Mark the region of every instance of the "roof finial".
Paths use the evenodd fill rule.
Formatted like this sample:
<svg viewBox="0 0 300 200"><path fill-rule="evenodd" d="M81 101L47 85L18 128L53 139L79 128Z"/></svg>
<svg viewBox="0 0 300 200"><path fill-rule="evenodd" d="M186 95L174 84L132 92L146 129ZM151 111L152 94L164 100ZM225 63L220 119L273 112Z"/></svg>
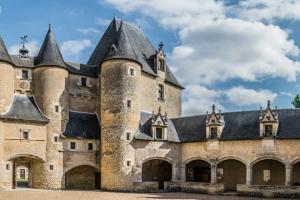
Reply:
<svg viewBox="0 0 300 200"><path fill-rule="evenodd" d="M267 103L267 108L270 108L270 100L268 100Z"/></svg>
<svg viewBox="0 0 300 200"><path fill-rule="evenodd" d="M159 51L161 51L162 50L164 45L162 41L159 43Z"/></svg>
<svg viewBox="0 0 300 200"><path fill-rule="evenodd" d="M48 29L51 30L51 23L48 24Z"/></svg>
<svg viewBox="0 0 300 200"><path fill-rule="evenodd" d="M212 112L215 113L215 105L213 103L212 108Z"/></svg>
<svg viewBox="0 0 300 200"><path fill-rule="evenodd" d="M25 47L25 43L27 43L28 42L27 37L28 39L28 35L24 35L20 37L22 38L21 39L22 47L19 51L21 57L27 57L27 56L29 52L29 50Z"/></svg>

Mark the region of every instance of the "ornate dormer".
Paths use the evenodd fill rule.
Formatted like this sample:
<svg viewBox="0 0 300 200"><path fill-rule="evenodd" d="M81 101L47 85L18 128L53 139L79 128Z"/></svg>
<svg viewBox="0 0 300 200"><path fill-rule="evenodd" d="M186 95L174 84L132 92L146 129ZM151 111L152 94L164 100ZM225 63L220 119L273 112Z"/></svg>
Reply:
<svg viewBox="0 0 300 200"><path fill-rule="evenodd" d="M155 62L156 68L158 72L160 71L165 72L166 68L166 61L165 63L166 56L164 52L163 47L164 46L162 42L160 42L159 46L156 52Z"/></svg>
<svg viewBox="0 0 300 200"><path fill-rule="evenodd" d="M275 107L275 110L272 110L270 106L270 100L268 100L267 104L267 108L264 110L263 111L261 106L260 111L260 119L259 117L260 125L260 136L263 137L275 137L277 134L278 127L279 123L278 116L277 107Z"/></svg>
<svg viewBox="0 0 300 200"><path fill-rule="evenodd" d="M159 110L157 114L154 114L154 111L151 118L151 129L153 138L157 140L163 140L167 139L167 129L168 125L167 114L163 115L161 113L161 107L159 107Z"/></svg>
<svg viewBox="0 0 300 200"><path fill-rule="evenodd" d="M215 110L215 105L212 105L212 113L210 114L209 115L207 111L206 122L206 138L209 139L219 139L220 137L225 124L223 115L219 109L219 111L217 114Z"/></svg>

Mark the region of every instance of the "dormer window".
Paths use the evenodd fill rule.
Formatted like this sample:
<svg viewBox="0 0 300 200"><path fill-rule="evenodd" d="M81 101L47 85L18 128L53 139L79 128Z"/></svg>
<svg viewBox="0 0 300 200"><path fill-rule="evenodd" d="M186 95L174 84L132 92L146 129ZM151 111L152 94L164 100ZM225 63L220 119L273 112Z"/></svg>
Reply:
<svg viewBox="0 0 300 200"><path fill-rule="evenodd" d="M165 69L165 63L164 59L159 59L159 64L158 69L162 71L166 70Z"/></svg>
<svg viewBox="0 0 300 200"><path fill-rule="evenodd" d="M267 106L268 107L264 110L263 111L261 107L260 114L260 136L263 137L271 137L276 136L278 128L279 123L277 109L276 107L275 110L272 110L270 106L270 101L268 101Z"/></svg>
<svg viewBox="0 0 300 200"><path fill-rule="evenodd" d="M25 69L21 70L21 79L24 80L28 80L29 78L29 71L27 70L23 70Z"/></svg>
<svg viewBox="0 0 300 200"><path fill-rule="evenodd" d="M154 114L153 112L151 119L152 123L151 122L152 130L152 135L154 139L161 140L165 140L167 137L167 128L168 124L167 121L167 116L166 114L164 115L161 114L161 108L159 108L159 110L158 114Z"/></svg>
<svg viewBox="0 0 300 200"><path fill-rule="evenodd" d="M273 126L271 125L265 125L264 130L264 136L267 137L271 137L273 134Z"/></svg>
<svg viewBox="0 0 300 200"><path fill-rule="evenodd" d="M220 110L219 113L216 113L215 109L215 105L213 105L212 108L212 113L210 114L207 113L206 120L206 138L209 139L216 139L220 138L222 131L225 125L224 119L223 117L223 113L222 115Z"/></svg>

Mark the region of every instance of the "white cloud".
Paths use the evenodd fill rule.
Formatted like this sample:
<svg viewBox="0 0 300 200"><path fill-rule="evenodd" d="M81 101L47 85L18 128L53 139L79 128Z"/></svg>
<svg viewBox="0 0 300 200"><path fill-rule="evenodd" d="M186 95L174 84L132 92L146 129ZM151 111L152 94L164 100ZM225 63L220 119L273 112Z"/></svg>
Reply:
<svg viewBox="0 0 300 200"><path fill-rule="evenodd" d="M229 10L234 13L233 14L238 16L244 19L253 21L262 20L266 21L271 22L277 19L289 19L300 20L300 1L298 0L244 0L239 2L238 6L234 6L230 9Z"/></svg>
<svg viewBox="0 0 300 200"><path fill-rule="evenodd" d="M103 26L107 26L111 21L112 20L101 18L96 18L96 24Z"/></svg>
<svg viewBox="0 0 300 200"><path fill-rule="evenodd" d="M235 87L228 90L224 92L227 97L229 100L231 102L236 105L242 106L257 105L265 105L267 101L267 100L274 101L277 96L277 94L269 90L258 90L248 89L241 86L237 87Z"/></svg>
<svg viewBox="0 0 300 200"><path fill-rule="evenodd" d="M63 44L61 46L61 50L63 55L66 56L78 56L80 55L82 51L91 46L91 41L86 39L82 39L84 40L71 40L63 42Z"/></svg>
<svg viewBox="0 0 300 200"><path fill-rule="evenodd" d="M85 35L90 34L99 34L102 32L98 29L94 28L81 28L77 29L78 33L79 31L80 33Z"/></svg>
<svg viewBox="0 0 300 200"><path fill-rule="evenodd" d="M224 110L224 108L220 103L219 99L222 98L222 93L219 92L214 90L211 90L205 87L197 85L188 85L184 91L184 95L189 97L188 98L187 100L183 101L183 115L190 115L203 114L207 112L207 111L211 111L211 107L214 103L218 109L220 109Z"/></svg>
<svg viewBox="0 0 300 200"><path fill-rule="evenodd" d="M26 42L26 47L29 51L29 55L32 56L36 56L38 53L40 47L39 43L35 40L34 40L32 41L31 41L27 43ZM11 46L8 49L9 53L13 55L18 55L19 53L20 48L22 48L22 45L18 44L15 44Z"/></svg>

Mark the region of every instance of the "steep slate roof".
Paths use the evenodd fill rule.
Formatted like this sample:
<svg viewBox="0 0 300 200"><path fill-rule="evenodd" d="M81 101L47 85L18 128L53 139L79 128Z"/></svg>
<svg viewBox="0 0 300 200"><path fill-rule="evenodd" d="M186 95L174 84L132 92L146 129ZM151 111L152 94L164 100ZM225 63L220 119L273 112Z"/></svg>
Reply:
<svg viewBox="0 0 300 200"><path fill-rule="evenodd" d="M1 36L0 37L0 61L6 61L4 62L12 63L12 61L10 55L8 53L7 49Z"/></svg>
<svg viewBox="0 0 300 200"><path fill-rule="evenodd" d="M63 134L63 136L67 137L68 138L75 138L94 139L100 139L101 133L101 131L99 121L97 115L94 113L87 113L70 111L69 114L69 120L66 126L66 128Z"/></svg>
<svg viewBox="0 0 300 200"><path fill-rule="evenodd" d="M38 66L58 66L66 68L66 66L58 46L53 33L50 26L49 27L48 31L41 48L37 57L36 56L35 65Z"/></svg>
<svg viewBox="0 0 300 200"><path fill-rule="evenodd" d="M79 75L83 75L96 78L97 76L98 78L98 69L96 67L84 64L75 63L71 62L65 62L66 65L69 72L75 74Z"/></svg>
<svg viewBox="0 0 300 200"><path fill-rule="evenodd" d="M259 120L260 113L259 109L254 111L248 111L234 112L224 113L224 118L225 124L220 140L224 141L231 140L255 140L260 139ZM171 128L170 134L173 139L175 134L179 142L193 142L206 141L206 115L199 115L197 116L186 117L171 119L167 120L169 125L171 121L173 125L169 128L168 126L168 135ZM300 109L278 109L279 125L277 134L276 139L300 139L300 124L297 122L300 122ZM145 119L143 112L141 115L141 124L136 139L152 140L151 134L150 130L151 126Z"/></svg>
<svg viewBox="0 0 300 200"><path fill-rule="evenodd" d="M154 47L148 39L143 33L140 29L124 21L119 20L114 18L97 45L88 62L89 65L98 66L100 67L101 63L107 60L117 58L121 58L128 59L136 61L142 65L142 70L147 73L156 76L156 72L154 66L153 57L156 53L156 49ZM166 81L179 87L183 88L176 79L167 65L166 76Z"/></svg>
<svg viewBox="0 0 300 200"><path fill-rule="evenodd" d="M14 95L13 101L9 111L5 113L1 113L0 115L0 119L13 120L31 121L47 123L49 120L40 110L37 105L33 97L34 96L20 95Z"/></svg>

